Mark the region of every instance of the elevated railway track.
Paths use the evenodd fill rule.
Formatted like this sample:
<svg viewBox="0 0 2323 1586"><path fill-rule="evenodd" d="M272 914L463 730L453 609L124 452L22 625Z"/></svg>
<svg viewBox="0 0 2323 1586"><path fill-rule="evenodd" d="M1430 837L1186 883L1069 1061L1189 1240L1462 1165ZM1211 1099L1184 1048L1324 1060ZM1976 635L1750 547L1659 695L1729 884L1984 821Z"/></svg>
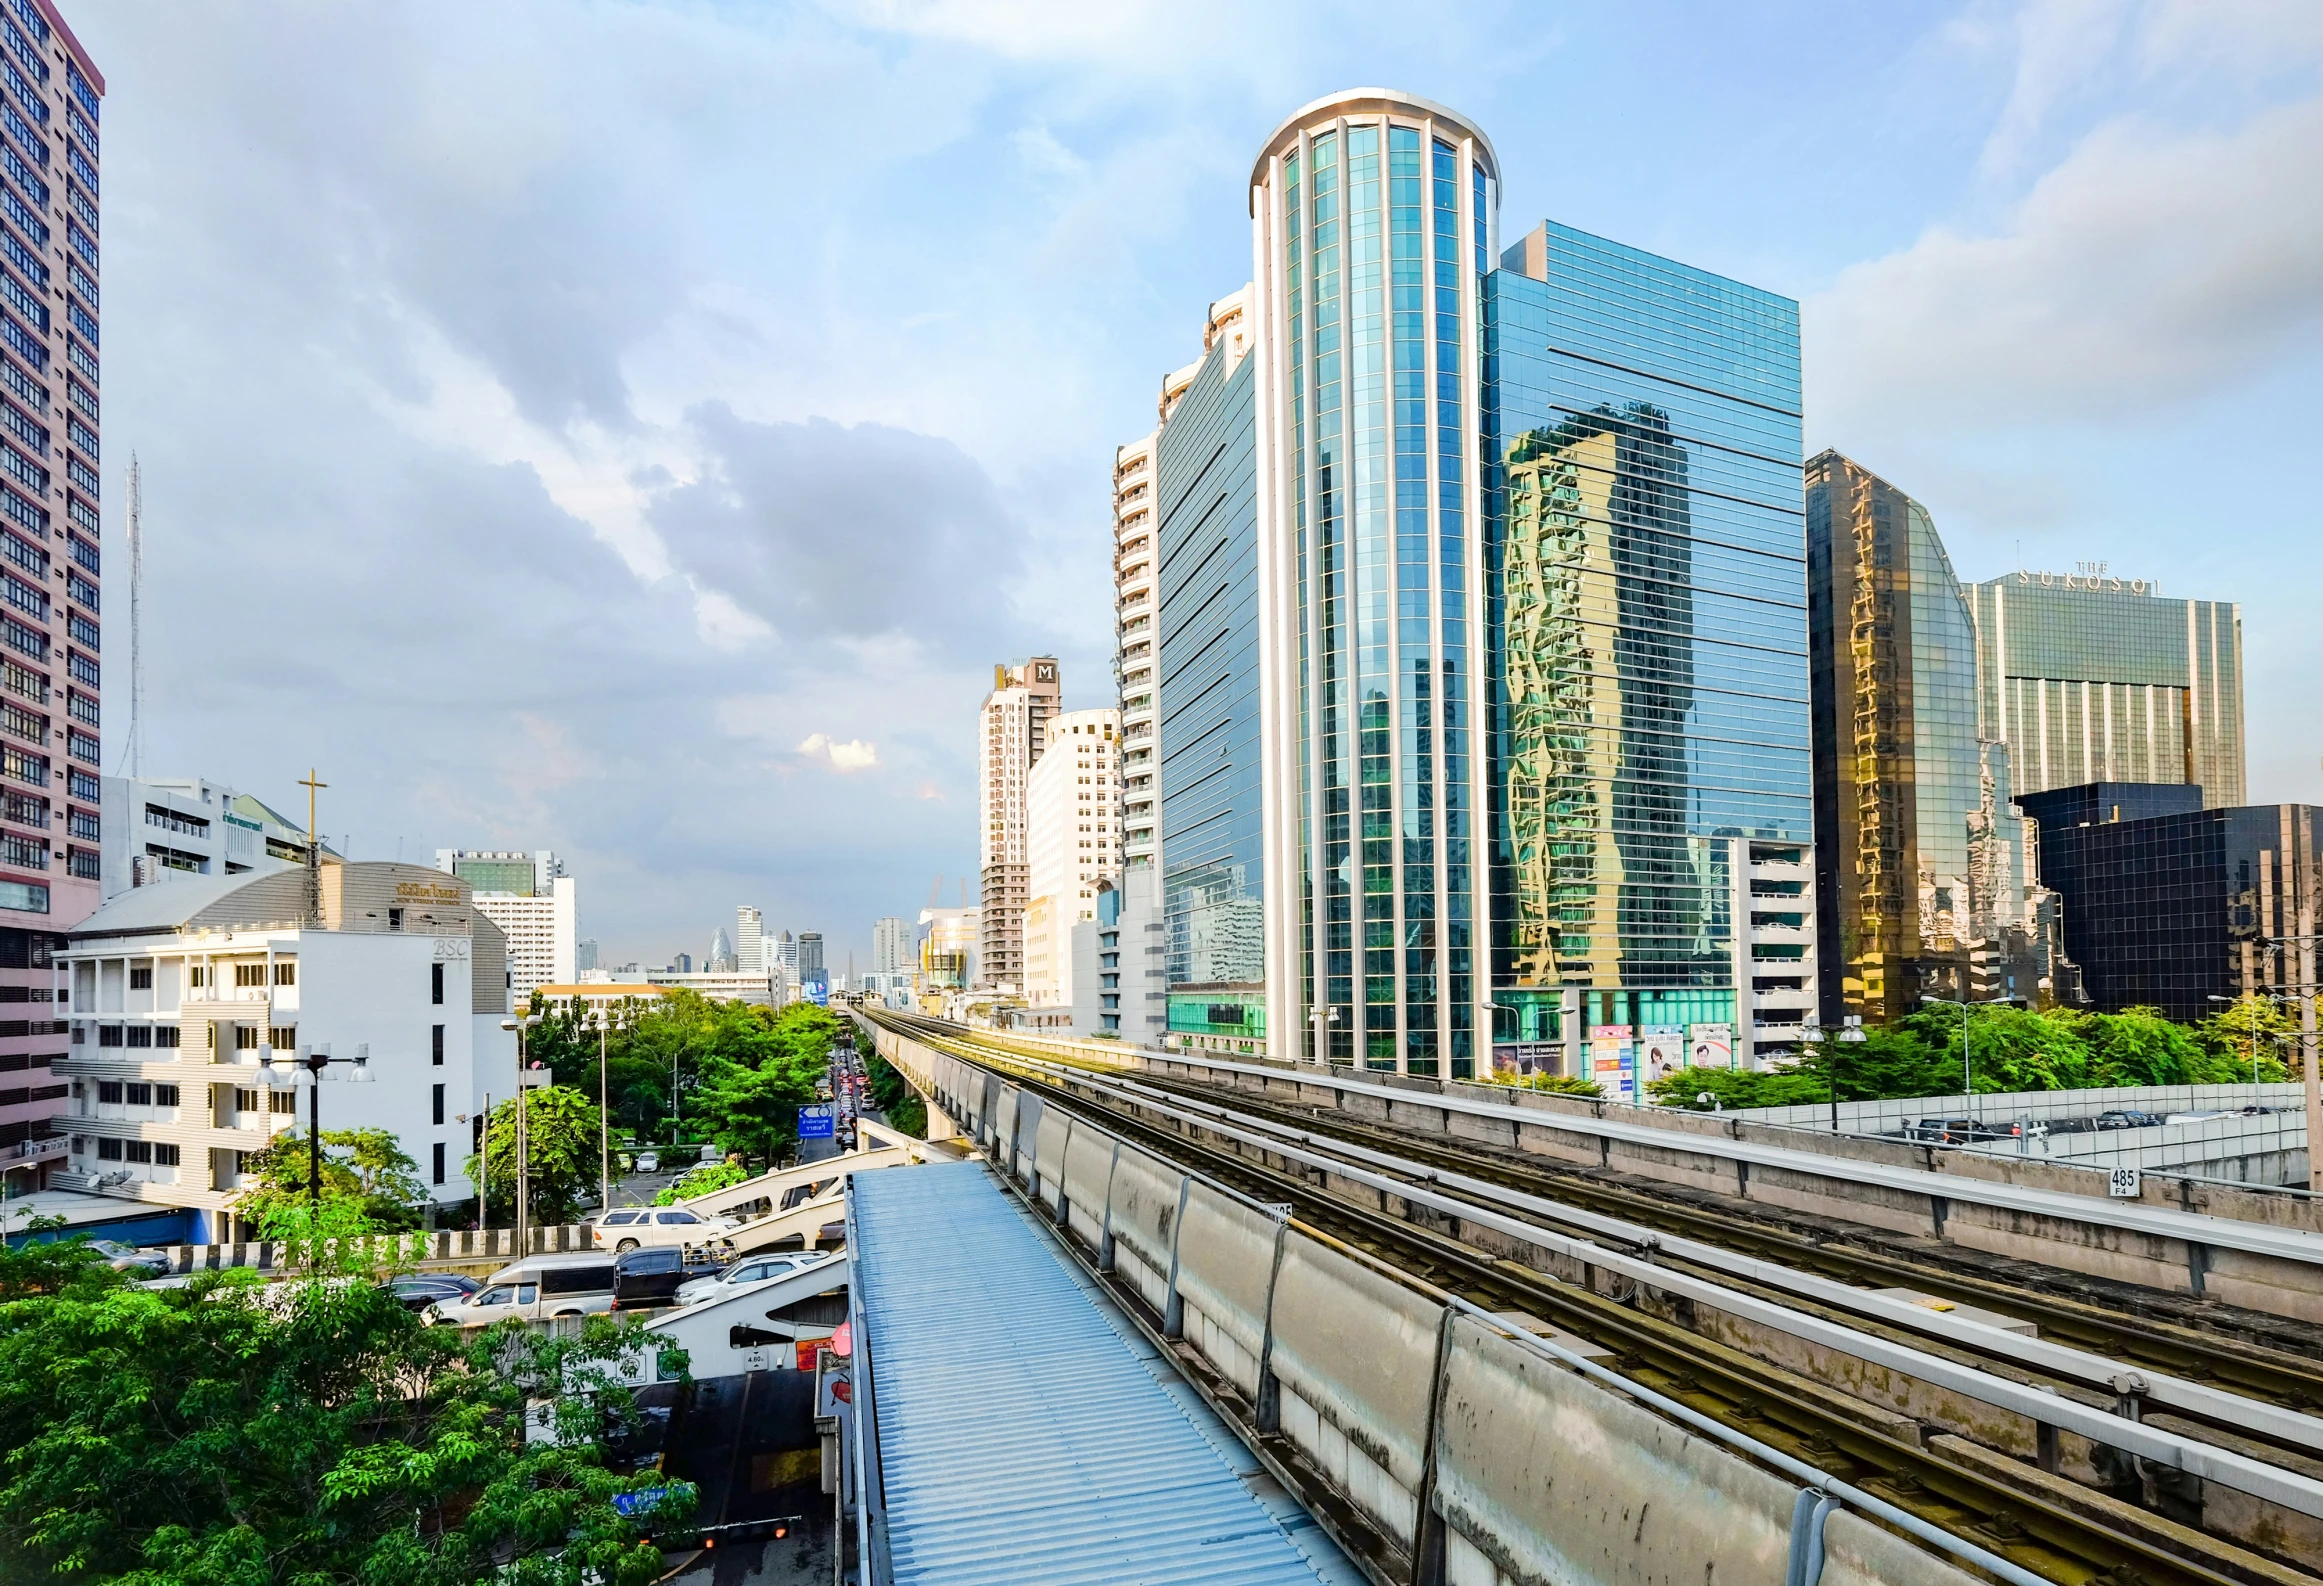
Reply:
<svg viewBox="0 0 2323 1586"><path fill-rule="evenodd" d="M1607 1171L1528 1155L1515 1138L1450 1138L1273 1094L1248 1095L1171 1073L1126 1073L936 1022L875 1013L883 1047L906 1041L978 1075L974 1096L914 1073L939 1106L958 1111L1001 1166L1020 1172L1037 1150L1021 1126L1049 1109L1209 1176L1424 1284L1564 1340L1655 1401L1682 1407L1820 1469L2046 1581L2312 1581L2323 1552L2323 1420L2303 1412L2323 1399L2311 1325L2258 1310L2218 1332L2138 1309L2137 1286L2011 1260L1947 1272L1891 1230L1754 1202L1740 1215L1705 1189L1629 1184Z"/></svg>

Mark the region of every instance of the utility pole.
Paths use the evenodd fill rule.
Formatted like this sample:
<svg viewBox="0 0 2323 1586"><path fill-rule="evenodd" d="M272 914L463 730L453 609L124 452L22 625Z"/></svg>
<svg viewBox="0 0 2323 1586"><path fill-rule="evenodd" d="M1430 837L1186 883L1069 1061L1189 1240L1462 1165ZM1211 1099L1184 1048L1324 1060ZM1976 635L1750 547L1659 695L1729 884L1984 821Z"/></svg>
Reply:
<svg viewBox="0 0 2323 1586"><path fill-rule="evenodd" d="M2310 1192L2323 1193L2323 1076L2319 1076L2316 1001L2316 959L2315 946L2317 878L2315 863L2312 811L2300 809L2295 834L2299 866L2298 962L2304 1092L2304 1108Z"/></svg>
<svg viewBox="0 0 2323 1586"><path fill-rule="evenodd" d="M305 895L306 924L308 928L320 929L322 925L322 903L320 881L319 838L316 831L316 793L329 785L320 782L316 771L310 767L309 775L298 784L309 790L309 821L307 831L307 869Z"/></svg>

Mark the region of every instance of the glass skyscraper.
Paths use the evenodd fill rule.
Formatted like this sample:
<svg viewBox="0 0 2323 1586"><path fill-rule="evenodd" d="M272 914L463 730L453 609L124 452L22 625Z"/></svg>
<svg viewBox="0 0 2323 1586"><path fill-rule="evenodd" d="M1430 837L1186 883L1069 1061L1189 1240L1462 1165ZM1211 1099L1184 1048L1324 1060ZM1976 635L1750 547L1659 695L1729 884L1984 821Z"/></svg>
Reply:
<svg viewBox="0 0 2323 1586"><path fill-rule="evenodd" d="M1478 458L1480 288L1493 248L1498 166L1487 139L1450 110L1410 96L1359 89L1305 106L1268 139L1252 175L1260 624L1265 724L1268 1021L1276 1053L1425 1073L1466 1072L1489 1035L1481 829L1487 771L1481 746L1484 563Z"/></svg>
<svg viewBox="0 0 2323 1586"><path fill-rule="evenodd" d="M2068 574L2022 571L1973 586L1971 595L1980 643L1980 708L1984 734L2011 745L2018 795L2100 781L2197 784L2208 808L2239 807L2245 799L2241 614L2236 604L2162 597L2148 581L2115 576L2101 563Z"/></svg>
<svg viewBox="0 0 2323 1586"><path fill-rule="evenodd" d="M1156 478L1159 695L1157 710L1164 932L1170 1037L1239 1053L1265 1039L1255 452L1254 364L1231 339L1214 339L1196 374L1172 407L1156 446Z"/></svg>
<svg viewBox="0 0 2323 1586"><path fill-rule="evenodd" d="M2020 969L2030 955L2022 821L2013 808L2008 748L1979 731L1976 630L1968 601L1926 508L1889 482L1829 450L1806 464L1806 515L1821 943L1821 1016L1833 1027L1849 1012L1883 1024L1913 1010L1924 995L2034 995L2042 968Z"/></svg>
<svg viewBox="0 0 2323 1586"><path fill-rule="evenodd" d="M1491 519L1488 642L1492 699L1492 964L1505 1041L1580 1043L1576 1022L1609 1051L1656 1034L1694 1040L1722 1025L1748 1051L1756 993L1783 996L1787 1030L1804 1010L1814 922L1803 865L1811 818L1798 318L1794 301L1549 221L1510 248L1483 284L1485 448Z"/></svg>

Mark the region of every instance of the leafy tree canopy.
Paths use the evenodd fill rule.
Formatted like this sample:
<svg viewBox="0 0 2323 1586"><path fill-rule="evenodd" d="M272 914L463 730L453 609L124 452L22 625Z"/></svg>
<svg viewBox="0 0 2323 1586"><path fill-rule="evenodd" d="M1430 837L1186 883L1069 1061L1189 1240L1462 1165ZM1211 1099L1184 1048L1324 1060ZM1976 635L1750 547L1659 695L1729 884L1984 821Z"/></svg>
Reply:
<svg viewBox="0 0 2323 1586"><path fill-rule="evenodd" d="M602 1317L581 1338L549 1338L510 1323L465 1346L447 1329L429 1329L371 1279L340 1276L268 1285L247 1271L203 1275L182 1289L139 1288L73 1241L0 1254L0 1546L0 1578L111 1581L134 1586L241 1586L277 1582L460 1586L486 1579L560 1586L642 1586L661 1572L661 1554L612 1508L615 1494L655 1483L606 1470L594 1440L602 1416L618 1427L635 1421L634 1401L615 1373L634 1337ZM556 1442L527 1442L522 1434L527 1392L558 1382L597 1390L556 1399Z"/></svg>
<svg viewBox="0 0 2323 1586"><path fill-rule="evenodd" d="M321 1199L347 1203L361 1210L365 1232L418 1228L429 1198L416 1162L402 1150L399 1136L385 1129L324 1130L321 1135ZM240 1213L263 1225L288 1209L306 1204L311 1186L309 1137L303 1128L280 1133L252 1156L249 1171L259 1179L259 1187L245 1192L236 1207Z"/></svg>
<svg viewBox="0 0 2323 1586"><path fill-rule="evenodd" d="M530 1217L538 1226L571 1222L583 1203L594 1199L600 1178L601 1114L591 1098L575 1088L553 1085L523 1092L527 1138L525 1158L529 1171ZM494 1106L485 1135L485 1152L468 1157L465 1171L472 1184L487 1167L488 1216L503 1223L513 1217L518 1183L518 1098Z"/></svg>

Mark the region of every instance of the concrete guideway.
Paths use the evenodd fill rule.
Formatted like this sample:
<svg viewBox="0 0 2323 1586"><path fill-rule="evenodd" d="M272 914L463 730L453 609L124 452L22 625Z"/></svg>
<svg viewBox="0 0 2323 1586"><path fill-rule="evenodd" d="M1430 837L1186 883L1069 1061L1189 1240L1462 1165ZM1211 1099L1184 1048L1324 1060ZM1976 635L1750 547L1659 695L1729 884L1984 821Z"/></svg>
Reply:
<svg viewBox="0 0 2323 1586"><path fill-rule="evenodd" d="M1063 1245L1110 1286L1279 1480L1299 1496L1376 1582L1596 1582L1713 1579L1725 1586L1958 1586L1977 1577L2035 1586L2045 1577L1521 1327L1399 1272L1198 1171L1190 1171L1098 1125L1009 1090L1008 1127L928 1070L960 1060L901 1043L890 1059L951 1104L1017 1191L1046 1213Z"/></svg>
<svg viewBox="0 0 2323 1586"><path fill-rule="evenodd" d="M1605 1244L1573 1238L1493 1209L1491 1201L1567 1221L1570 1208L1439 1170L1421 1169L1409 1177L1367 1168L1364 1158L1383 1166L1394 1159L1323 1137L1241 1126L1219 1107L1197 1108L1140 1085L1142 1107L1291 1158L1340 1178L1461 1219L1820 1344L2323 1520L2323 1482L1984 1372L1673 1270L1653 1258L1664 1254L1723 1268L1732 1275L1821 1300L1958 1344L1962 1333L1925 1309L1592 1214L1580 1214L1646 1254L1632 1255ZM2323 1420L2017 1334L2001 1334L1990 1345L2086 1384L2117 1391L2120 1380L2138 1380L2144 1398L2248 1427L2301 1448L2323 1452ZM1056 1073L1082 1085L1115 1083L1061 1068Z"/></svg>
<svg viewBox="0 0 2323 1586"><path fill-rule="evenodd" d="M1432 1228L1446 1222L1489 1230L1503 1237L1481 1242L1488 1251L1515 1242L1560 1254L1582 1272L1593 1269L1811 1343L1818 1349L1874 1363L1879 1373L1937 1383L1962 1398L1999 1405L2041 1427L2064 1427L2092 1445L2124 1451L2156 1469L2195 1475L2219 1491L2251 1493L2264 1505L2300 1519L2287 1536L2314 1536L2323 1490L2312 1453L2323 1445L2323 1424L2289 1409L2094 1353L1978 1326L1897 1299L1225 1107L1094 1065L1030 1062L1005 1038L988 1044L983 1032L922 1029L939 1047L903 1042L901 1028L882 1033L902 1049L889 1056L1008 1161L1020 1156L1035 1188L1055 1195L1069 1222L1075 1156L1085 1134L1103 1139L1109 1102L1152 1118L1161 1127L1148 1146L1116 1145L1123 1164L1147 1149L1169 1156L1189 1131L1266 1154L1334 1180L1329 1192L1351 1188L1428 1214L1412 1221ZM1935 1437L1928 1447L1948 1462L1996 1475L2016 1487L2061 1494L2072 1508L2074 1481L2029 1469L1949 1433ZM1981 1350L2004 1371L2025 1368L2117 1400L2113 1411L1973 1366L1931 1351L1941 1346ZM1919 1336L1930 1349L1742 1292L1735 1284L1784 1294ZM1045 1107L1031 1089L1017 1096L1010 1070L1088 1098L1089 1119L1053 1104ZM2240 1530L2192 1534L2194 1544L2212 1546L2216 1537L2241 1561L2244 1581L2292 1577L2266 1573L2252 1555L2236 1553ZM2089 1508L2112 1506L2134 1537L2147 1512L2091 1493ZM2192 1416L2249 1436L2236 1440L2246 1452L2207 1441ZM2279 1525L2267 1546L2282 1556L2315 1557L2300 1540L2287 1540ZM2251 1436L2309 1456L2273 1463ZM2176 1424L2144 1426L2144 1413ZM1455 1147L1461 1137L1426 1133ZM1532 1123L1532 1109L1506 1109ZM1435 1101L1393 1092L1397 1101ZM1624 1365L1623 1389L1635 1386Z"/></svg>
<svg viewBox="0 0 2323 1586"><path fill-rule="evenodd" d="M1354 1117L1419 1129L1452 1142L1473 1139L1574 1162L1591 1162L1883 1227L1922 1234L2092 1274L2205 1295L2257 1310L2323 1323L2323 1232L2009 1183L1998 1175L2015 1160L1964 1153L1963 1171L1940 1172L1863 1159L1859 1153L1893 1143L1840 1138L1826 1151L1733 1138L1745 1125L1708 1115L1680 1114L1648 1124L1595 1115L1586 1102L1562 1106L1543 1099L1508 1102L1447 1093L1417 1080L1388 1085L1347 1072L1150 1053L1084 1042L1064 1043L914 1020L914 1024L959 1039L976 1039L1002 1051L1116 1071L1136 1069L1343 1111Z"/></svg>

